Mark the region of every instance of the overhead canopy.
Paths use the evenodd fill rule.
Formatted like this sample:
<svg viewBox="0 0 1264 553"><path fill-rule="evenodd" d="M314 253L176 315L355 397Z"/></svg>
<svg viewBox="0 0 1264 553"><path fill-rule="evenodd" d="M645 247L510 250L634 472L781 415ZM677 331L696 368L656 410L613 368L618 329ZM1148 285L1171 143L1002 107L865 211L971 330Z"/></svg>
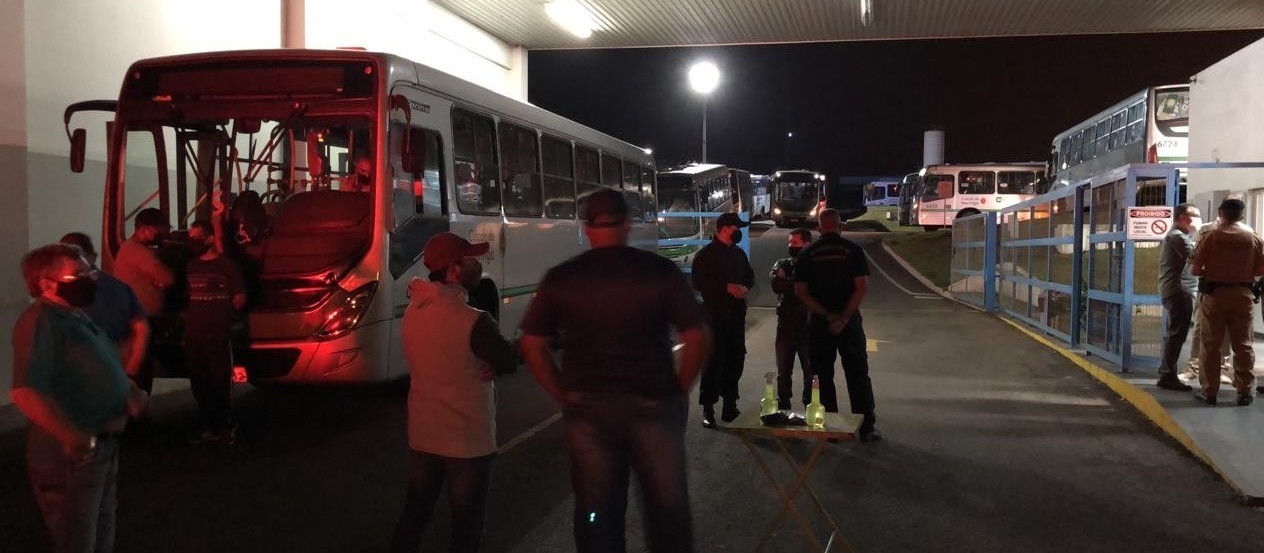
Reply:
<svg viewBox="0 0 1264 553"><path fill-rule="evenodd" d="M1264 0L553 0L581 7L580 18L589 18L593 26L591 36L583 40L565 29L545 12L546 0L432 0L505 41L532 49L613 48L872 40L1227 30L1264 28ZM863 6L868 6L868 17L862 17Z"/></svg>

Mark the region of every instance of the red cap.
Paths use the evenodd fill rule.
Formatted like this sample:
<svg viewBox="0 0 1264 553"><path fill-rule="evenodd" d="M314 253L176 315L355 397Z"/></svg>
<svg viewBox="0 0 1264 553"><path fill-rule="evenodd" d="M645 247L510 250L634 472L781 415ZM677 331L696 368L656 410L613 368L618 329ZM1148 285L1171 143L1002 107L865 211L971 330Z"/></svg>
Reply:
<svg viewBox="0 0 1264 553"><path fill-rule="evenodd" d="M423 262L425 267L432 272L440 270L459 262L464 258L481 256L489 251L489 243L485 242L473 244L457 235L450 232L442 232L429 238L423 248Z"/></svg>

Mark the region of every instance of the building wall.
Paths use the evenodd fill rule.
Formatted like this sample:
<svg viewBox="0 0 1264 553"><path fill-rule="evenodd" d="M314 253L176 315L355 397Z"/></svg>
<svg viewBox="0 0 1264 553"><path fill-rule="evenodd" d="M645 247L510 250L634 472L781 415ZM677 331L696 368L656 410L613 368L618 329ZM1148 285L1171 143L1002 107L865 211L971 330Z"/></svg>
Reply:
<svg viewBox="0 0 1264 553"><path fill-rule="evenodd" d="M1190 162L1264 162L1264 130L1260 127L1264 118L1264 40L1260 40L1237 52L1195 75L1191 81L1190 132ZM1214 170L1192 170L1189 177L1188 197L1206 211L1213 214L1217 204L1227 194L1237 194L1247 199L1249 204L1248 222L1258 229L1264 226L1264 170L1218 169Z"/></svg>

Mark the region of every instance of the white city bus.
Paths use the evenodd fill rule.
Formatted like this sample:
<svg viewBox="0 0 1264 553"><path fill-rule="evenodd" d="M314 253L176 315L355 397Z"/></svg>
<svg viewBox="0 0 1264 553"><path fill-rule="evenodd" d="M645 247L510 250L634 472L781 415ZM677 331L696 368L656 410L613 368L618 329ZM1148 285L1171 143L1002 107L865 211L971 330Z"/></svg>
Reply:
<svg viewBox="0 0 1264 553"><path fill-rule="evenodd" d="M1045 164L1037 162L1002 164L992 163L956 165L933 165L925 167L920 173L917 200L913 208L917 225L928 231L952 225L955 219L988 211L996 211L1004 207L1019 203L1045 191Z"/></svg>
<svg viewBox="0 0 1264 553"><path fill-rule="evenodd" d="M67 108L67 130L72 142L72 167L82 168L84 132L68 127L75 110L114 110L105 189L102 265L108 272L138 210L155 206L168 215L176 233L158 253L176 269L182 267L180 237L190 221L210 217L208 191L217 190L233 200L227 214L251 283L251 303L239 359L253 381L340 382L380 381L406 375L399 334L410 279L428 276L420 260L425 239L447 230L493 246L483 259L483 289L492 291L487 308L498 312L502 331L511 337L544 271L585 248L577 213L585 194L604 186L622 190L635 210L633 241L652 248L656 234L653 160L643 150L533 106L503 96L419 64L392 55L359 51L268 50L196 54L137 61L127 70L118 102L84 102ZM155 349L166 371L180 372L178 291L173 292L158 335L174 337ZM342 191L343 176L362 156L372 162L374 181L368 192Z"/></svg>
<svg viewBox="0 0 1264 553"><path fill-rule="evenodd" d="M659 237L663 239L708 240L714 233L715 218L662 216L663 213L722 213L735 211L738 203L737 190L732 181L735 173L726 166L715 164L695 164L659 173L657 180L660 217L658 224ZM694 256L703 246L688 244L659 246L659 253L681 265L691 264Z"/></svg>
<svg viewBox="0 0 1264 553"><path fill-rule="evenodd" d="M1182 163L1188 161L1188 141L1189 85L1169 85L1148 88L1140 91L1059 134L1052 140L1049 163L1049 176L1054 188L1065 186L1110 169L1133 163Z"/></svg>
<svg viewBox="0 0 1264 553"><path fill-rule="evenodd" d="M777 226L815 225L818 212L825 200L824 188L826 183L826 175L805 169L799 170L784 170L775 172L773 176L772 205L772 218Z"/></svg>
<svg viewBox="0 0 1264 553"><path fill-rule="evenodd" d="M898 181L874 181L865 185L865 207L891 207L899 205L900 197L900 187L901 183Z"/></svg>

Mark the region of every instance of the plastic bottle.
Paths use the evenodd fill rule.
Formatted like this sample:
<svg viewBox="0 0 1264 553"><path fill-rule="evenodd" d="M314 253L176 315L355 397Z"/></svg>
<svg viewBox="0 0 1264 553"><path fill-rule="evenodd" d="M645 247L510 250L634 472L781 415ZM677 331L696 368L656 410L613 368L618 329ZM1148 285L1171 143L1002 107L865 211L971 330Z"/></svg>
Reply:
<svg viewBox="0 0 1264 553"><path fill-rule="evenodd" d="M761 408L760 415L761 417L777 413L778 411L778 403L776 398L774 382L775 375L772 371L765 374L765 384L764 395L761 401Z"/></svg>
<svg viewBox="0 0 1264 553"><path fill-rule="evenodd" d="M809 427L813 429L823 429L825 425L825 409L820 400L820 389L819 378L813 375L811 393L811 401L807 407L805 415Z"/></svg>

